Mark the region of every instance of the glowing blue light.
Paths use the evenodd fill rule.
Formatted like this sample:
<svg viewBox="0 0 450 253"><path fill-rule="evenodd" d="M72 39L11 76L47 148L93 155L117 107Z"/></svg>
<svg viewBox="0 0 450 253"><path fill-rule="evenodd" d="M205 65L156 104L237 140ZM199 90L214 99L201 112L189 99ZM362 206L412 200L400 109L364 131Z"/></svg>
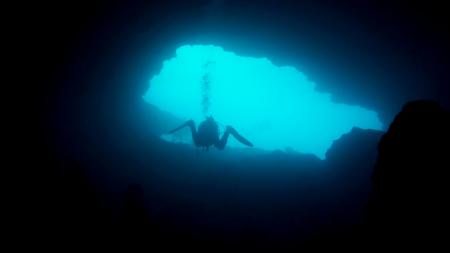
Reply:
<svg viewBox="0 0 450 253"><path fill-rule="evenodd" d="M149 103L182 119L192 119L199 123L203 120L205 111L212 115L222 126L232 125L258 148L269 150L290 148L303 153L312 153L322 158L335 139L348 132L354 127L381 130L382 126L376 112L361 107L331 102L330 94L316 92L314 83L301 72L290 66L277 67L265 58L244 57L225 51L220 47L209 45L187 45L177 48L175 57L165 61L159 74L150 79L150 86L143 98ZM235 141L230 141L228 146L243 146ZM204 79L208 79L209 90L205 91ZM182 142L190 142L189 135L185 135ZM206 95L208 100L208 106L202 103Z"/></svg>

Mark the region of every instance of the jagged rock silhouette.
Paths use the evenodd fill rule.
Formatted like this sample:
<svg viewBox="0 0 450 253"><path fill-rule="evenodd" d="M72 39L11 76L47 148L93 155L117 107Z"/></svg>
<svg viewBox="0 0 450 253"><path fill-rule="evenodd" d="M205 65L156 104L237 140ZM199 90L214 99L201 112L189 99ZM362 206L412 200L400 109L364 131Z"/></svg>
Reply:
<svg viewBox="0 0 450 253"><path fill-rule="evenodd" d="M448 214L447 191L448 193L447 171L450 167L449 152L448 146L450 142L449 132L450 128L450 113L434 101L420 100L407 103L395 118L386 134L382 138L378 147L378 156L373 175L374 195L370 203L367 220L368 228L371 232L371 237L383 244L393 243L407 245L417 244L421 242L433 246L437 242L444 242L442 232L437 227L442 226Z"/></svg>

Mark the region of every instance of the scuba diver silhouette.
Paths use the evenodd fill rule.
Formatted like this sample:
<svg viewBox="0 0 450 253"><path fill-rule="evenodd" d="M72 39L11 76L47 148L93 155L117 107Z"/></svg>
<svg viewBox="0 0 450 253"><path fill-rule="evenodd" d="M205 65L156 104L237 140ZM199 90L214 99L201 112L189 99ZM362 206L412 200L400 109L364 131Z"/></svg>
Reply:
<svg viewBox="0 0 450 253"><path fill-rule="evenodd" d="M205 150L209 150L209 146L215 146L218 150L223 150L226 145L228 138L230 134L240 142L245 145L253 147L253 144L242 136L231 126L227 126L225 132L219 140L219 130L218 125L214 119L210 116L199 125L198 129L196 129L194 120L189 120L180 126L168 132L171 134L187 126L189 127L192 135L192 138L196 147L201 147Z"/></svg>

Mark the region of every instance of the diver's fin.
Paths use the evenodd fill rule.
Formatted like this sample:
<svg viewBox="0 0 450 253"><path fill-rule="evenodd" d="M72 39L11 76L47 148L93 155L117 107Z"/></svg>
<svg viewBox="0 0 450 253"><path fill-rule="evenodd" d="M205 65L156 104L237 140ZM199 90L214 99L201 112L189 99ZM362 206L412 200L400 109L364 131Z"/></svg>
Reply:
<svg viewBox="0 0 450 253"><path fill-rule="evenodd" d="M253 144L238 133L233 127L229 126L228 125L227 129L231 135L233 135L234 138L243 144L248 146L253 147Z"/></svg>

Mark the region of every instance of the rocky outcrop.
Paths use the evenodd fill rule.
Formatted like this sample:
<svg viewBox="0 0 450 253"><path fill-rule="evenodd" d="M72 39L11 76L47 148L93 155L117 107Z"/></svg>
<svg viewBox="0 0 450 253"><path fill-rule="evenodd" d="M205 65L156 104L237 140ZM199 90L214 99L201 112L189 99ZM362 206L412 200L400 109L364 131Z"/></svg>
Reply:
<svg viewBox="0 0 450 253"><path fill-rule="evenodd" d="M434 101L421 100L407 103L396 117L381 140L378 147L378 158L374 168L373 181L375 194L369 205L369 213L367 219L370 231L375 235L376 240L383 242L412 243L423 242L435 244L443 235L438 227L443 226L448 215L448 171L450 167L449 150L450 136L450 113Z"/></svg>

